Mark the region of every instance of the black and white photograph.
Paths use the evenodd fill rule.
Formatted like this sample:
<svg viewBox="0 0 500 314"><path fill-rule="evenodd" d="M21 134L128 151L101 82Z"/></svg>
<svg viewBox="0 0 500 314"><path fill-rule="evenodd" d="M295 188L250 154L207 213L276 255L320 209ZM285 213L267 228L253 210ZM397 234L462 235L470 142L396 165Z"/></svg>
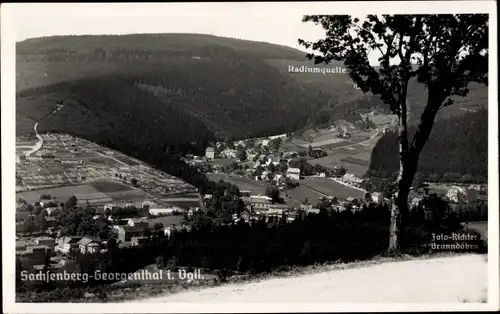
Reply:
<svg viewBox="0 0 500 314"><path fill-rule="evenodd" d="M495 1L352 2L168 3L2 3L2 224L4 312L10 313L79 313L323 311L498 310L499 304L497 18Z"/></svg>

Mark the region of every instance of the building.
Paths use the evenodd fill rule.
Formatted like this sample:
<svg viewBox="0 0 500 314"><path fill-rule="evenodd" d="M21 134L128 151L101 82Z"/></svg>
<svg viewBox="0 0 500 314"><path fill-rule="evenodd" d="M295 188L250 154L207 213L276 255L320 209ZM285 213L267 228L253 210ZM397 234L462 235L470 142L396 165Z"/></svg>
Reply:
<svg viewBox="0 0 500 314"><path fill-rule="evenodd" d="M236 158L237 154L237 151L234 149L225 149L220 153L221 157L228 159L232 159Z"/></svg>
<svg viewBox="0 0 500 314"><path fill-rule="evenodd" d="M54 238L45 236L41 236L43 237L39 237L35 238L35 243L38 245L44 245L52 249L52 250L55 248L56 242Z"/></svg>
<svg viewBox="0 0 500 314"><path fill-rule="evenodd" d="M94 254L99 252L100 248L100 244L98 243L94 240L87 237L83 237L78 243L79 249L82 254Z"/></svg>
<svg viewBox="0 0 500 314"><path fill-rule="evenodd" d="M320 210L321 209L315 208L313 208L312 205L308 204L302 204L301 203L300 208L306 215L311 213L312 214L319 214Z"/></svg>
<svg viewBox="0 0 500 314"><path fill-rule="evenodd" d="M272 199L266 196L251 196L250 199L250 203L254 209L259 210L268 210L270 205L272 204Z"/></svg>
<svg viewBox="0 0 500 314"><path fill-rule="evenodd" d="M145 228L138 227L126 225L124 226L120 226L117 228L118 232L118 239L122 242L130 242L133 236L134 237L138 237L142 236L144 231L145 231Z"/></svg>
<svg viewBox="0 0 500 314"><path fill-rule="evenodd" d="M215 157L215 149L212 147L207 147L205 153L205 157L209 160L213 160Z"/></svg>
<svg viewBox="0 0 500 314"><path fill-rule="evenodd" d="M59 252L63 254L68 255L77 252L79 249L79 243L78 243L82 238L83 237L73 236L65 236L67 237L62 237L58 239L58 243L56 247L55 246L55 251Z"/></svg>
<svg viewBox="0 0 500 314"><path fill-rule="evenodd" d="M153 208L149 209L149 214L153 216L159 216L171 214L176 210L174 207L167 207L165 208Z"/></svg>
<svg viewBox="0 0 500 314"><path fill-rule="evenodd" d="M269 215L273 215L280 216L288 210L288 206L285 204L271 204L270 206L269 204L268 210L266 214Z"/></svg>
<svg viewBox="0 0 500 314"><path fill-rule="evenodd" d="M346 203L349 204L354 205L358 205L359 203L357 199L353 197L349 197L346 199Z"/></svg>
<svg viewBox="0 0 500 314"><path fill-rule="evenodd" d="M358 178L353 174L346 173L341 179L342 182L352 185L358 185L362 183L363 181L363 179Z"/></svg>
<svg viewBox="0 0 500 314"><path fill-rule="evenodd" d="M144 219L138 218L129 218L127 222L127 225L131 227L146 228L150 227L149 226L148 222Z"/></svg>
<svg viewBox="0 0 500 314"><path fill-rule="evenodd" d="M299 180L300 178L300 169L298 168L288 168L287 171L287 177L294 180Z"/></svg>
<svg viewBox="0 0 500 314"><path fill-rule="evenodd" d="M371 195L372 201L375 203L379 204L383 202L384 198L382 194L378 192L373 192Z"/></svg>
<svg viewBox="0 0 500 314"><path fill-rule="evenodd" d="M41 245L35 245L25 246L24 249L20 249L16 244L16 256L23 262L23 267L28 268L32 267L35 265L41 265L45 264L46 258L52 254L53 250L47 246Z"/></svg>
<svg viewBox="0 0 500 314"><path fill-rule="evenodd" d="M306 210L306 214L318 214L320 213L320 209L316 208L311 208Z"/></svg>

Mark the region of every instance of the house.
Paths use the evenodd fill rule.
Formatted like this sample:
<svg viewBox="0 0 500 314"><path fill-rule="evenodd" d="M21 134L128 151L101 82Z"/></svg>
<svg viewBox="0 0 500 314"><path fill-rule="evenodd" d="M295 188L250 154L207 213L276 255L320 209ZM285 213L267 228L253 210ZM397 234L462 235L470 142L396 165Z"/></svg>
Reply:
<svg viewBox="0 0 500 314"><path fill-rule="evenodd" d="M250 203L254 209L263 210L267 210L271 204L272 202L271 198L270 198L266 196L251 196L250 199Z"/></svg>
<svg viewBox="0 0 500 314"><path fill-rule="evenodd" d="M270 204L266 213L267 216L280 216L288 210L288 208L286 204Z"/></svg>
<svg viewBox="0 0 500 314"><path fill-rule="evenodd" d="M20 258L23 264L23 267L28 268L32 267L35 265L42 265L45 263L47 256L52 254L52 249L46 246L42 245L33 245L31 246L27 246L24 250L20 250L16 251L16 257Z"/></svg>
<svg viewBox="0 0 500 314"><path fill-rule="evenodd" d="M82 254L91 254L98 253L100 248L100 244L93 240L87 237L83 237L78 243L79 249Z"/></svg>
<svg viewBox="0 0 500 314"><path fill-rule="evenodd" d="M383 195L379 192L373 192L371 195L372 200L373 202L378 204L382 203L384 199Z"/></svg>
<svg viewBox="0 0 500 314"><path fill-rule="evenodd" d="M320 209L316 208L311 208L306 210L306 214L318 214L320 213Z"/></svg>
<svg viewBox="0 0 500 314"><path fill-rule="evenodd" d="M82 238L83 237L75 236L65 236L67 237L62 237L58 240L58 244L55 248L56 251L66 255L74 253L78 251L79 249L79 243L78 243Z"/></svg>
<svg viewBox="0 0 500 314"><path fill-rule="evenodd" d="M261 143L261 144L263 147L267 147L269 144L269 140L265 139L267 140L263 140Z"/></svg>
<svg viewBox="0 0 500 314"><path fill-rule="evenodd" d="M307 210L312 208L312 205L308 204L301 204L300 206L300 210L307 211Z"/></svg>
<svg viewBox="0 0 500 314"><path fill-rule="evenodd" d="M294 180L299 180L300 178L300 169L298 168L288 168L287 171L287 177Z"/></svg>
<svg viewBox="0 0 500 314"><path fill-rule="evenodd" d="M205 157L209 160L213 160L215 157L215 149L212 147L207 147L205 153Z"/></svg>
<svg viewBox="0 0 500 314"><path fill-rule="evenodd" d="M348 204L355 205L359 205L359 201L355 198L353 197L349 197L346 199L346 203Z"/></svg>
<svg viewBox="0 0 500 314"><path fill-rule="evenodd" d="M237 151L234 149L225 149L220 153L221 157L228 159L232 159L236 158L237 154Z"/></svg>
<svg viewBox="0 0 500 314"><path fill-rule="evenodd" d="M55 247L55 239L51 237L43 236L41 237L39 237L35 238L35 243L38 245L44 245L52 249L56 248Z"/></svg>
<svg viewBox="0 0 500 314"><path fill-rule="evenodd" d="M165 208L150 208L149 210L149 214L153 216L159 216L171 214L175 211L175 208L173 207L169 207Z"/></svg>
<svg viewBox="0 0 500 314"><path fill-rule="evenodd" d="M333 211L337 212L341 212L346 210L346 208L344 206L340 205L333 205L332 207Z"/></svg>
<svg viewBox="0 0 500 314"><path fill-rule="evenodd" d="M148 223L145 219L137 218L129 218L127 221L127 225L132 227L147 228L148 228L149 224Z"/></svg>
<svg viewBox="0 0 500 314"><path fill-rule="evenodd" d="M118 238L121 242L130 242L132 237L142 236L144 231L149 228L144 228L133 226L126 225L124 226L120 226L117 228Z"/></svg>
<svg viewBox="0 0 500 314"><path fill-rule="evenodd" d="M346 173L341 179L342 182L352 185L357 185L362 183L364 181L361 179L356 177L354 174Z"/></svg>

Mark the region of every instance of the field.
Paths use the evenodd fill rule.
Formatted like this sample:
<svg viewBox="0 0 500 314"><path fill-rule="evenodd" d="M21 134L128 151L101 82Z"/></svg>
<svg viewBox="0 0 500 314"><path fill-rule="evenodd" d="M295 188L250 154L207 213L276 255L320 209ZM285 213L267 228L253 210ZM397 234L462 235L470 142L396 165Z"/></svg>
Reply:
<svg viewBox="0 0 500 314"><path fill-rule="evenodd" d="M243 177L224 174L215 174L211 173L207 175L208 179L216 182L220 180L226 181L236 185L242 191L251 191L252 194L259 195L257 194L264 195L265 191L268 186L267 182L258 181L248 178Z"/></svg>
<svg viewBox="0 0 500 314"><path fill-rule="evenodd" d="M91 185L99 191L103 193L107 193L120 192L129 191L133 190L133 188L117 182L105 181L96 181L98 182L93 182Z"/></svg>
<svg viewBox="0 0 500 314"><path fill-rule="evenodd" d="M25 200L31 203L39 200L42 194L48 194L60 201L65 201L73 195L77 197L79 206L88 204L93 205L102 205L106 203L130 201L141 201L149 199L151 197L142 190L126 186L117 182L107 181L99 181L88 184L76 185L71 185L59 187L48 188L31 191L17 193L17 197Z"/></svg>
<svg viewBox="0 0 500 314"><path fill-rule="evenodd" d="M58 201L65 202L69 198L74 195L78 200L78 205L84 205L88 203L92 205L93 204L101 204L108 203L114 201L106 194L101 192L92 186L93 185L85 184L83 185L67 186L51 188L41 189L32 191L17 193L17 198L21 198L25 200L30 203L40 200L40 196L43 194L48 194Z"/></svg>
<svg viewBox="0 0 500 314"><path fill-rule="evenodd" d="M331 145L339 145L339 143L345 143L345 140L341 138L328 138L330 139L319 140L312 142L313 143L303 145L303 147L307 148L310 146L309 145L313 148L322 148L327 147Z"/></svg>
<svg viewBox="0 0 500 314"><path fill-rule="evenodd" d="M312 189L330 196L334 196L340 199L346 199L349 197L361 198L364 196L364 192L343 185L328 178L309 178L299 181L301 185Z"/></svg>
<svg viewBox="0 0 500 314"><path fill-rule="evenodd" d="M294 151L304 151L310 146L314 148L321 148L327 152L328 156L308 161L313 165L318 164L330 168L337 166L341 166L346 168L347 172L360 176L364 175L370 164L371 151L380 137L382 129L380 128L375 131L364 131L357 129L350 123L343 121L338 121L335 128L329 129L308 129L298 136L284 144L285 150ZM375 115L369 117L378 126L382 126L394 120L391 115ZM350 138L346 139L336 137L339 133L337 127L346 128L351 134Z"/></svg>
<svg viewBox="0 0 500 314"><path fill-rule="evenodd" d="M357 176L363 176L370 164L371 152L376 141L372 140L367 143L360 143L335 149L328 152L328 156L310 161L311 164L319 164L328 168L332 168L336 166L341 166L346 168L347 172L355 174Z"/></svg>
<svg viewBox="0 0 500 314"><path fill-rule="evenodd" d="M195 191L194 187L177 178L152 168L121 153L82 139L65 134L45 133L41 135L43 139L43 146L41 151L53 154L55 158L30 158L23 162L16 164L16 189L19 197L24 198L28 201L34 200L38 201L41 194L50 194L65 202L73 194L85 204L101 204L109 202L141 201L160 198L174 193L178 194ZM18 137L17 142L18 147L27 142L24 138ZM131 186L132 177L138 181L139 188Z"/></svg>
<svg viewBox="0 0 500 314"><path fill-rule="evenodd" d="M135 166L139 165L139 163L135 161L130 158L123 156L116 156L115 158L120 161L130 166Z"/></svg>
<svg viewBox="0 0 500 314"><path fill-rule="evenodd" d="M285 193L285 199L288 206L291 207L295 206L295 207L299 206L307 199L310 204L314 206L318 205L318 201L323 195L303 185L302 186L303 179L299 186L294 188L290 190L286 190Z"/></svg>

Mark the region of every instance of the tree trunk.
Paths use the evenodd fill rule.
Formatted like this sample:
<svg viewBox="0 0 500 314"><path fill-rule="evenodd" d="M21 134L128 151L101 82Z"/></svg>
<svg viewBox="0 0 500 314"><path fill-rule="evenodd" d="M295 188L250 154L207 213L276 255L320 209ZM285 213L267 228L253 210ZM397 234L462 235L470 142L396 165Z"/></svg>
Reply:
<svg viewBox="0 0 500 314"><path fill-rule="evenodd" d="M390 231L389 244L388 253L391 254L396 254L398 253L400 248L399 245L398 237L399 229L398 231L399 221L399 211L394 196L393 199L391 206L390 220L389 233Z"/></svg>
<svg viewBox="0 0 500 314"><path fill-rule="evenodd" d="M401 212L404 215L405 208L400 206L402 205L399 191L404 185L404 175L408 153L407 120L406 95L406 86L403 86L402 94L399 101L398 126L399 161L399 172L397 180L398 188L398 196L393 195L393 200L391 206L391 214L389 231L390 235L388 252L391 254L397 254L401 249L400 237L401 229Z"/></svg>
<svg viewBox="0 0 500 314"><path fill-rule="evenodd" d="M408 204L408 199L409 193L417 168L419 155L432 130L433 123L440 106L445 99L442 95L429 92L426 107L423 113L416 133L414 136L410 145L408 145L406 117L406 106L403 106L399 117L399 134L398 139L399 143L400 165L399 177L397 181L398 187L397 197L393 197L391 209L390 232L390 236L388 252L392 254L396 254L405 249L408 244L406 240L409 219Z"/></svg>

